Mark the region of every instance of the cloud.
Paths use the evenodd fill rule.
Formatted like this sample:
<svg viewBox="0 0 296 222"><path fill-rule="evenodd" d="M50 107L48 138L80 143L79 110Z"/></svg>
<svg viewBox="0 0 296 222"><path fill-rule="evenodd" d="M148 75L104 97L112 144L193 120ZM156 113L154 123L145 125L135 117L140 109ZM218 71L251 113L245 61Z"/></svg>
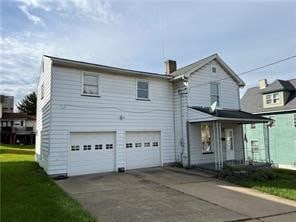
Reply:
<svg viewBox="0 0 296 222"><path fill-rule="evenodd" d="M53 12L66 14L70 15L73 14L77 15L81 19L91 19L95 21L100 21L105 23L109 23L110 21L114 21L115 17L112 11L112 6L110 2L106 0L67 0L63 1L51 0L44 1L40 0L19 0L19 5L18 7L27 17L30 20L35 24L39 24L44 25L44 23L40 17L31 13L30 10L41 10L47 12Z"/></svg>
<svg viewBox="0 0 296 222"><path fill-rule="evenodd" d="M24 5L20 5L22 6L19 6L19 9L26 14L27 18L33 22L33 23L37 25L38 24L40 24L44 26L44 22L39 17L35 15L33 15L28 11L28 7Z"/></svg>

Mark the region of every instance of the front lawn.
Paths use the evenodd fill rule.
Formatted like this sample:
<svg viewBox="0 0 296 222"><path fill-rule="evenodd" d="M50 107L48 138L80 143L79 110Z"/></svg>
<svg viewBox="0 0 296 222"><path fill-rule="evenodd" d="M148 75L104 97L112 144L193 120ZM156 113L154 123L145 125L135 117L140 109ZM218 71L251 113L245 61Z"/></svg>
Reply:
<svg viewBox="0 0 296 222"><path fill-rule="evenodd" d="M20 145L4 144L0 144L0 149L12 148L23 149L35 149L35 145Z"/></svg>
<svg viewBox="0 0 296 222"><path fill-rule="evenodd" d="M225 179L230 182L243 186L253 188L263 192L269 193L277 196L293 200L296 200L296 171L291 170L279 169L273 169L268 171L266 170L260 170L254 171L251 175L247 177L243 176L226 176Z"/></svg>
<svg viewBox="0 0 296 222"><path fill-rule="evenodd" d="M38 221L42 222L47 221L55 221L59 222L64 221L95 221L94 218L75 201L71 198L47 176L34 160L34 154L31 152L24 154L14 153L20 149L17 149L10 148L10 150L6 149L6 152L0 154L1 170L1 221L6 222L10 221L15 222L19 221L26 222Z"/></svg>

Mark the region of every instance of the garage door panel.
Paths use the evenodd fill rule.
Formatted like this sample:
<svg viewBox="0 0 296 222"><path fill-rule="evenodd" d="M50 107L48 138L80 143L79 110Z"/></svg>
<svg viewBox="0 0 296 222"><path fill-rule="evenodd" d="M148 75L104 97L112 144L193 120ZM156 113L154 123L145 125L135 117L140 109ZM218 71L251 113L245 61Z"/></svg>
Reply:
<svg viewBox="0 0 296 222"><path fill-rule="evenodd" d="M70 133L69 167L68 171L69 175L78 175L83 174L115 171L115 132L100 132L98 133Z"/></svg>
<svg viewBox="0 0 296 222"><path fill-rule="evenodd" d="M139 132L126 132L126 163L127 169L132 169L150 167L160 166L160 132L150 132L143 131Z"/></svg>

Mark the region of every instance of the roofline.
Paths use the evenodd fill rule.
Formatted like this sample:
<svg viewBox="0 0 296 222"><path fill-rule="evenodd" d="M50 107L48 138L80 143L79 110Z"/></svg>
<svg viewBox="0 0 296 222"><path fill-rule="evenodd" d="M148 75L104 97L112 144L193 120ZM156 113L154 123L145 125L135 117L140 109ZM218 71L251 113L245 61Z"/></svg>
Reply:
<svg viewBox="0 0 296 222"><path fill-rule="evenodd" d="M230 118L218 117L214 117L213 115L213 118L196 119L192 119L188 121L191 123L203 122L220 121L231 121L245 123L267 123L271 121L271 119L260 119L238 118Z"/></svg>
<svg viewBox="0 0 296 222"><path fill-rule="evenodd" d="M276 113L280 113L289 112L296 111L296 108L292 108L292 109L283 110L273 111L267 111L252 113L255 114L260 114L261 116L261 114Z"/></svg>
<svg viewBox="0 0 296 222"><path fill-rule="evenodd" d="M171 80L173 81L179 79L178 77L180 76L184 76L189 75L207 64L215 59L217 59L218 63L230 74L231 78L237 82L240 87L241 87L245 86L245 82L227 65L220 57L217 53L214 54L207 57L208 58L213 57L209 60L208 61L205 57L205 61L201 63L201 64L194 68L181 75L173 76L175 77Z"/></svg>
<svg viewBox="0 0 296 222"><path fill-rule="evenodd" d="M120 68L108 66L92 63L85 62L81 61L67 59L63 58L55 57L47 55L42 55L52 60L52 65L58 66L62 67L75 68L93 71L103 71L112 73L117 74L122 74L122 73L131 75L138 75L142 76L159 78L164 79L171 79L172 77L168 75L163 74L146 72L142 71L133 70Z"/></svg>

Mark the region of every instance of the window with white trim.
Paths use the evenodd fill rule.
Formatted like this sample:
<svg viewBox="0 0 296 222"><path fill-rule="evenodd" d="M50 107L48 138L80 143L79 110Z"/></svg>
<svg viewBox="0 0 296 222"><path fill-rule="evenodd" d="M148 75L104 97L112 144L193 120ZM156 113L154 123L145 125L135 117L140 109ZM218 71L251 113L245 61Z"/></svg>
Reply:
<svg viewBox="0 0 296 222"><path fill-rule="evenodd" d="M41 101L44 97L44 82L41 86Z"/></svg>
<svg viewBox="0 0 296 222"><path fill-rule="evenodd" d="M79 151L80 147L79 145L71 145L71 151Z"/></svg>
<svg viewBox="0 0 296 222"><path fill-rule="evenodd" d="M149 82L146 80L137 80L137 99L149 100Z"/></svg>
<svg viewBox="0 0 296 222"><path fill-rule="evenodd" d="M83 82L82 91L82 95L97 96L99 96L99 76L94 74L84 73L83 76Z"/></svg>
<svg viewBox="0 0 296 222"><path fill-rule="evenodd" d="M145 142L144 145L144 147L150 147L150 142Z"/></svg>
<svg viewBox="0 0 296 222"><path fill-rule="evenodd" d="M212 73L216 73L217 71L217 67L213 65L212 64L211 69Z"/></svg>
<svg viewBox="0 0 296 222"><path fill-rule="evenodd" d="M211 103L209 104L214 104L212 103L217 102L217 106L221 105L220 104L220 97L219 95L220 87L219 83L210 83L210 97L211 101L210 101Z"/></svg>
<svg viewBox="0 0 296 222"><path fill-rule="evenodd" d="M91 150L91 145L83 145L83 150Z"/></svg>
<svg viewBox="0 0 296 222"><path fill-rule="evenodd" d="M211 132L210 134L211 128L209 124L201 124L201 131L202 147L202 153L208 153L212 152L211 145Z"/></svg>
<svg viewBox="0 0 296 222"><path fill-rule="evenodd" d="M106 149L113 149L113 144L106 144Z"/></svg>
<svg viewBox="0 0 296 222"><path fill-rule="evenodd" d="M259 144L258 140L251 140L251 149L253 153L258 152L259 152Z"/></svg>
<svg viewBox="0 0 296 222"><path fill-rule="evenodd" d="M95 145L95 150L102 150L103 146L102 144L99 144Z"/></svg>
<svg viewBox="0 0 296 222"><path fill-rule="evenodd" d="M142 143L135 143L135 147L138 148L140 148L142 145Z"/></svg>
<svg viewBox="0 0 296 222"><path fill-rule="evenodd" d="M132 148L133 146L133 144L131 143L126 143L126 148Z"/></svg>
<svg viewBox="0 0 296 222"><path fill-rule="evenodd" d="M159 145L159 143L157 142L153 142L152 145L154 147L158 147Z"/></svg>
<svg viewBox="0 0 296 222"><path fill-rule="evenodd" d="M280 97L278 92L274 93L273 93L265 95L265 103L269 105L270 104L276 104L280 102Z"/></svg>

